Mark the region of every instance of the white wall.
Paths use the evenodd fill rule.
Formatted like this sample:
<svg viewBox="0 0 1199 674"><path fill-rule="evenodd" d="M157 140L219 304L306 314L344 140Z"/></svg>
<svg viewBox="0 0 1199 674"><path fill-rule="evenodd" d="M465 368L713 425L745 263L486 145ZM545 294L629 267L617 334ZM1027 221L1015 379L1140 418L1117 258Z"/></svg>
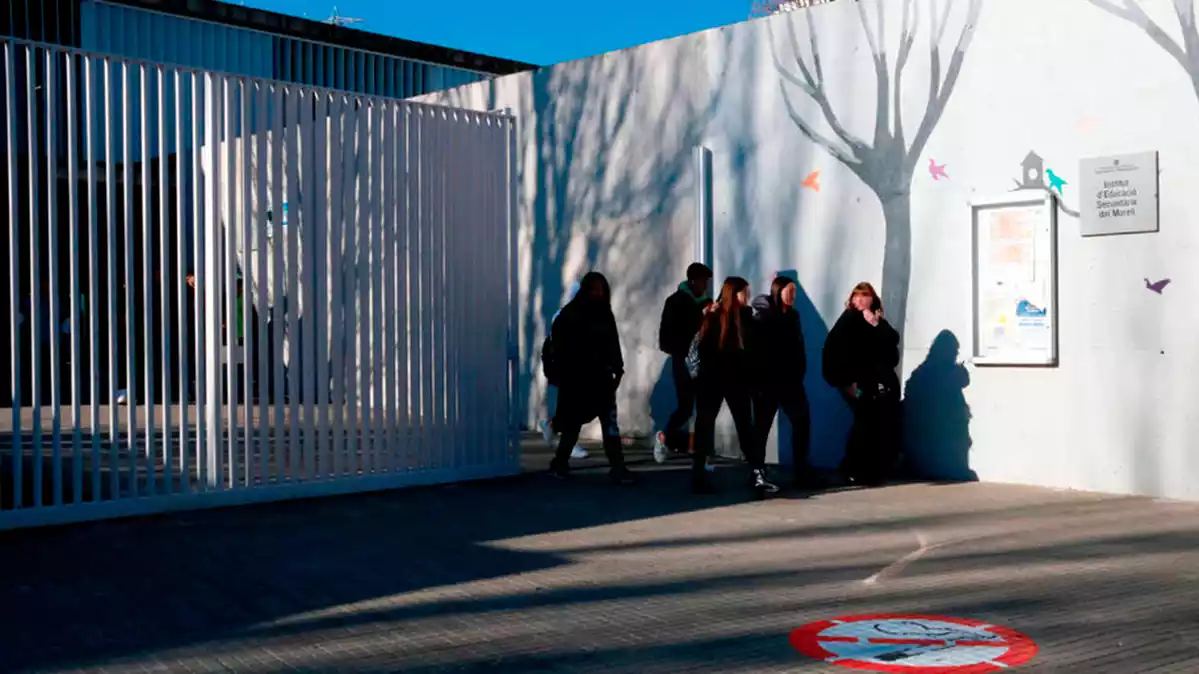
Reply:
<svg viewBox="0 0 1199 674"><path fill-rule="evenodd" d="M804 317L812 372L807 381L816 419L814 453L824 465L838 461L848 415L819 379L819 344L853 282L868 280L880 285L891 310L906 296L904 380L924 362L937 335L948 330L960 341L965 360L972 339L969 201L1009 190L1029 149L1066 179L1059 231L1060 367L1049 369L973 369L963 397L952 365L932 369L934 393L918 406L910 450L931 473L959 475L968 468L982 479L1185 498L1199 498L1199 453L1188 450L1199 420L1195 405L1199 351L1192 346L1199 314L1173 300L1190 295L1197 282L1192 259L1198 238L1189 190L1199 179L1199 101L1185 68L1141 28L1082 0L981 0L981 12L949 99L925 147L911 148L917 125L929 106L931 2L915 0L916 36L902 82L905 150L886 155L887 137L875 138L877 79L859 9L875 29L878 9L884 9L888 72L895 73L904 0L834 3L457 89L435 100L478 108L513 108L520 117L524 147L521 255L522 310L530 420L539 416L543 392L535 355L545 324L570 281L591 267L610 275L630 373L619 403L626 431L648 432L653 412L669 408L669 389L656 388L663 362L655 347L659 307L690 260L693 221L691 147L702 142L713 150L717 275L738 273L761 289L776 269L796 269L810 307ZM1158 234L1081 238L1075 217L1080 158L1144 150L1161 151L1161 230ZM830 110L869 149L843 153L862 162L856 173L801 131L787 109L784 90L814 134L835 137L819 106L781 76L770 51L795 74L790 29L811 66L807 21L815 23ZM886 194L892 221L911 215L911 274L884 264L886 222L878 193ZM972 2L954 0L940 43L943 81ZM1181 31L1170 0L1139 0L1146 12L1181 43ZM1174 279L1161 297L1144 289L1145 277ZM946 165L950 181L933 181L927 170L928 157ZM812 170L821 170L819 194L799 185ZM906 181L905 158L916 168ZM895 206L910 195L910 211Z"/></svg>

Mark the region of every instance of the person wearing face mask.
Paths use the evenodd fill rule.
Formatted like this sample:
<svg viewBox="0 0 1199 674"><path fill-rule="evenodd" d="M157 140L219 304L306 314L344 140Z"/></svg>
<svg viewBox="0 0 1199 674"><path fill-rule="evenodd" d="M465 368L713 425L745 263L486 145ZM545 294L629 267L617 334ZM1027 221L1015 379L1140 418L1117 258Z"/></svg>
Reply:
<svg viewBox="0 0 1199 674"><path fill-rule="evenodd" d="M813 489L824 485L809 463L810 419L809 404L804 385L807 366L804 340L797 311L794 306L797 289L794 280L780 275L771 284L769 294L760 295L752 303L754 321L758 338L756 353L759 374L755 394L754 408L755 426L764 451L776 414L781 410L790 423L794 482L797 487Z"/></svg>
<svg viewBox="0 0 1199 674"><path fill-rule="evenodd" d="M884 319L882 302L872 285L863 281L855 286L846 303L846 308L827 336L822 356L823 374L827 382L839 391L853 413L853 422L841 470L848 482L876 486L885 481L896 460L900 435L900 384L896 369L899 363L899 333Z"/></svg>
<svg viewBox="0 0 1199 674"><path fill-rule="evenodd" d="M553 476L563 479L569 476L569 461L583 425L598 418L601 424L604 450L610 465L610 478L620 485L631 485L637 481L635 475L626 467L617 419L616 393L623 375L623 360L616 322L612 311L610 287L605 277L597 272L589 272L581 279L579 292L562 310L551 326L554 379L558 387L558 396L553 425L559 436L558 446L549 470Z"/></svg>

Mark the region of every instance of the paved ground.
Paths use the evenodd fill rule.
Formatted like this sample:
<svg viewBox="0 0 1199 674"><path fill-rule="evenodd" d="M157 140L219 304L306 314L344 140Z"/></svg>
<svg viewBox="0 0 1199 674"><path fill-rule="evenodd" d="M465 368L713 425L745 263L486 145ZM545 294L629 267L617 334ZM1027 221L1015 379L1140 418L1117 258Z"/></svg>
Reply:
<svg viewBox="0 0 1199 674"><path fill-rule="evenodd" d="M1199 506L997 485L910 485L751 501L742 487L743 469L733 464L717 471L725 491L714 497L691 497L682 470L653 471L635 490L610 488L598 470L564 486L538 474L511 480L0 535L0 671L173 671L534 672L848 672L798 655L788 644L789 631L807 622L854 613L907 612L946 614L1006 625L1034 637L1042 649L1027 672L1199 672Z"/></svg>

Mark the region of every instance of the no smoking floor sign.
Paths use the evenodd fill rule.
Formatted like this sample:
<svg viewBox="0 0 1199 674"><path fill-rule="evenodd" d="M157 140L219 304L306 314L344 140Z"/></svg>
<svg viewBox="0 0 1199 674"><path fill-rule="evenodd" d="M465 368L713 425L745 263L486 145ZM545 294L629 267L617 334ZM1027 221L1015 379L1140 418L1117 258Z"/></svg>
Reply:
<svg viewBox="0 0 1199 674"><path fill-rule="evenodd" d="M832 664L857 670L914 674L982 674L1001 671L1027 663L1037 653L1037 646L1030 638L1009 628L954 617L906 614L850 616L815 622L796 629L790 634L790 643L803 654Z"/></svg>

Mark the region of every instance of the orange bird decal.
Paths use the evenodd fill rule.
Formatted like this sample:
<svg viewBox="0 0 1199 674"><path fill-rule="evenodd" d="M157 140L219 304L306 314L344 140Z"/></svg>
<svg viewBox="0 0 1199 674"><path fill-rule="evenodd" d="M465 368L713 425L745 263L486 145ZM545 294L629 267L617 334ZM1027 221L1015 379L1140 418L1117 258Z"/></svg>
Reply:
<svg viewBox="0 0 1199 674"><path fill-rule="evenodd" d="M820 186L818 181L820 173L819 169L818 171L813 171L802 181L802 187L808 188L819 193L820 190Z"/></svg>

